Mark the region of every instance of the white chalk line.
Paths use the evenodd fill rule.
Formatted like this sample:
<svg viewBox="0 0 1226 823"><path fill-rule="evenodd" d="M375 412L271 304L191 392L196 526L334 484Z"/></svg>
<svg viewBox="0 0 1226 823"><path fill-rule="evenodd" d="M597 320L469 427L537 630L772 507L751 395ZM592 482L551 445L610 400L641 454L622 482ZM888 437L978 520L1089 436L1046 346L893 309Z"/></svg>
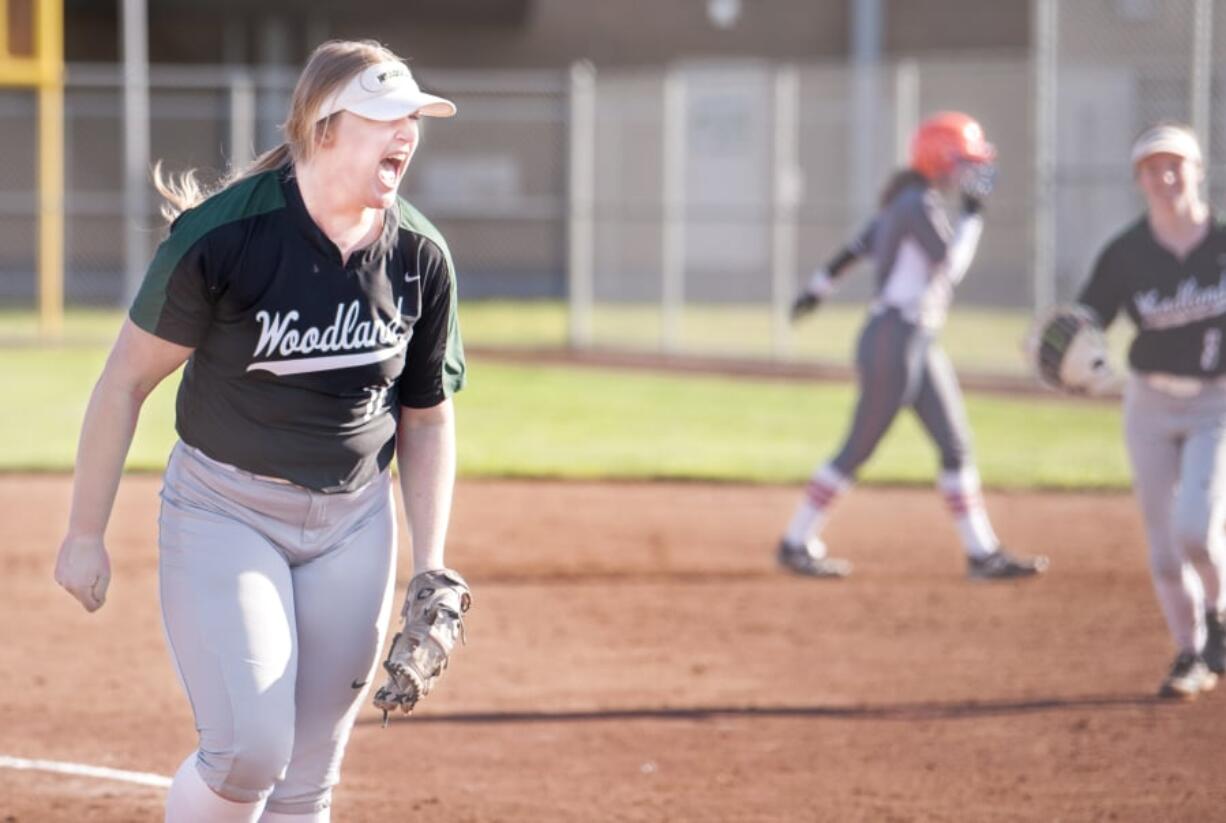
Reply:
<svg viewBox="0 0 1226 823"><path fill-rule="evenodd" d="M40 771L120 781L160 788L169 788L172 778L157 774L124 770L67 762L22 758L0 755L0 768Z"/></svg>

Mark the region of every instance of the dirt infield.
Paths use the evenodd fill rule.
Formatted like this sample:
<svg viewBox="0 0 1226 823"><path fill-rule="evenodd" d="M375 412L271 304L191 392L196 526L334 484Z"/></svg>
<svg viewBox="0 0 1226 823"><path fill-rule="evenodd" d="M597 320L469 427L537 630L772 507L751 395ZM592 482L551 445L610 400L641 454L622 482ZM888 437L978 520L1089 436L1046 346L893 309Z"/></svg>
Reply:
<svg viewBox="0 0 1226 823"><path fill-rule="evenodd" d="M1226 692L1181 706L1150 699L1172 651L1150 588L1137 512L1124 495L989 495L998 530L1018 549L1047 551L1054 559L1048 579L1016 585L966 582L954 534L935 492L859 489L841 504L829 532L831 544L857 564L852 579L834 583L785 577L772 569L772 541L798 493L792 488L657 484L463 482L459 487L449 559L474 585L468 644L416 717L381 729L372 709L356 728L333 810L336 821L583 821L1226 820L1226 782L1222 777ZM155 583L156 477L128 477L122 487L109 537L116 575L107 607L90 617L51 582L50 571L69 496L65 478L0 476L0 626L0 754L170 774L193 744L192 722L163 648ZM0 821L160 821L162 791L126 783L0 768Z"/></svg>

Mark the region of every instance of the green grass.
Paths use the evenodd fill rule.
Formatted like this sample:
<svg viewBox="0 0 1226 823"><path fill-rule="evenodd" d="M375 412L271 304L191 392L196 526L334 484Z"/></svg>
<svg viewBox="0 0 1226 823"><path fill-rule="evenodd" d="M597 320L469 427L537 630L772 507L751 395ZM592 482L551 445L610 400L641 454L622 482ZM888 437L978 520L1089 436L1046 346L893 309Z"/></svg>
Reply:
<svg viewBox="0 0 1226 823"><path fill-rule="evenodd" d="M786 360L849 363L866 314L864 305L838 303L824 306L816 315L789 329L783 341L773 340L770 313L762 306L726 305L691 305L680 316L676 351L713 356L767 357L773 355ZM941 342L958 368L968 373L1020 376L1028 372L1022 349L1032 318L1028 311L958 307L941 333ZM467 304L461 309L466 339L472 345L518 347L559 347L567 343L567 318L564 305L558 302L479 301ZM657 306L603 304L593 312L592 333L594 346L652 351L660 348L664 324ZM1130 331L1123 322L1111 329L1110 340L1117 363L1121 362Z"/></svg>
<svg viewBox="0 0 1226 823"><path fill-rule="evenodd" d="M124 314L121 310L109 308L74 308L67 309L64 318L64 331L60 345L77 345L95 343L108 343L114 338ZM39 335L38 313L26 308L0 307L0 345L12 345L23 346L44 344ZM54 341L47 345L57 345Z"/></svg>
<svg viewBox="0 0 1226 823"><path fill-rule="evenodd" d="M531 368L476 361L472 365L472 386L459 400L461 468L466 474L579 477L651 477L793 482L803 479L840 444L855 400L852 386L839 384L731 379L559 368ZM986 483L992 487L1119 488L1129 485L1118 412L1114 406L969 395L968 410L976 436L978 461ZM912 415L903 414L865 470L864 481L882 483L928 483L936 476L936 453Z"/></svg>
<svg viewBox="0 0 1226 823"><path fill-rule="evenodd" d="M511 365L471 356L470 388L458 397L460 472L466 476L548 476L570 478L680 478L787 483L800 481L838 446L849 420L854 394L851 385L632 372L615 370ZM0 348L0 374L10 401L0 407L0 470L70 471L81 417L121 315L116 312L72 312L66 345L34 345L35 325L28 312L0 312L0 337L26 342ZM1124 488L1129 482L1116 406L972 394L967 399L984 483L997 488ZM554 305L491 303L464 307L465 339L472 345L554 345L564 337L565 316ZM867 467L862 478L871 483L929 483L935 475L936 453L910 414L904 413ZM173 440L173 402L177 376L162 384L146 404L128 464L131 469L159 471ZM838 336L812 338L832 350L849 348L860 316L848 309L818 315L813 329L844 324ZM993 325L992 317L965 324L968 344Z"/></svg>
<svg viewBox="0 0 1226 823"><path fill-rule="evenodd" d="M940 338L956 367L966 372L1019 376L1027 371L1021 347L1031 321L1029 312L957 306ZM538 348L562 347L568 342L566 305L558 301L520 301L494 300L465 302L460 310L466 344L475 347ZM701 305L688 308L682 315L679 328L678 351L713 356L768 357L774 352L769 313L763 306ZM783 350L774 354L790 360L849 364L866 309L861 304L835 304L824 306L816 315L789 330ZM655 351L661 342L663 322L656 306L602 304L594 313L592 325L593 344L600 347ZM66 316L64 342L70 346L111 341L122 313L111 309L73 309ZM0 343L28 345L38 342L36 316L29 310L0 309ZM1123 362L1123 349L1129 334L1125 323L1116 323L1110 338L1117 362Z"/></svg>
<svg viewBox="0 0 1226 823"><path fill-rule="evenodd" d="M773 354L789 360L849 363L866 312L863 305L835 304L825 307L811 319L789 330L784 341L773 340L769 311L760 306L691 306L681 314L676 342L678 351L711 356L769 357ZM1020 349L1030 322L1028 313L975 308L953 313L941 339L957 366L963 370L1019 376L1026 368ZM567 343L567 319L564 305L557 302L482 301L464 305L462 316L466 340L473 346L556 347ZM592 341L596 347L652 351L660 347L663 336L663 320L657 306L603 304L593 312Z"/></svg>

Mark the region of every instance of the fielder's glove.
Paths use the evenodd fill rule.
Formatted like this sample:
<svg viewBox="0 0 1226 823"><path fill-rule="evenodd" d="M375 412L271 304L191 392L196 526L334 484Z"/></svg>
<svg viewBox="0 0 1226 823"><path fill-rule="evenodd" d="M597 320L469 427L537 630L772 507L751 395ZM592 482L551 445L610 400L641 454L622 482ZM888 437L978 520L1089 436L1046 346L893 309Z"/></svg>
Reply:
<svg viewBox="0 0 1226 823"><path fill-rule="evenodd" d="M1075 394L1102 394L1112 389L1116 379L1108 359L1108 349L1105 335L1092 311L1082 305L1065 305L1056 307L1036 323L1027 344L1028 355L1040 381L1052 388Z"/></svg>
<svg viewBox="0 0 1226 823"><path fill-rule="evenodd" d="M457 640L465 641L463 615L470 609L471 597L468 583L452 569L438 569L423 572L413 577L409 585L401 615L404 627L394 638L387 658L383 665L389 676L388 682L376 692L373 700L375 707L383 711L383 721L386 726L388 713L398 709L407 714L411 712L420 698L428 694L446 667Z"/></svg>

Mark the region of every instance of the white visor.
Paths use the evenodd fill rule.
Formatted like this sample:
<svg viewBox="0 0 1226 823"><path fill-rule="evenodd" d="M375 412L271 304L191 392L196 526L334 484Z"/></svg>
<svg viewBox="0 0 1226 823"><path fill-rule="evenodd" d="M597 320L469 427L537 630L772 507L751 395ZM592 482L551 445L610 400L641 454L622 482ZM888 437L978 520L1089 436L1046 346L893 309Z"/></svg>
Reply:
<svg viewBox="0 0 1226 823"><path fill-rule="evenodd" d="M322 104L315 118L316 122L344 109L367 119L382 121L395 120L416 113L423 116L450 117L456 113L456 105L449 100L422 92L406 66L397 60L369 66L351 79Z"/></svg>
<svg viewBox="0 0 1226 823"><path fill-rule="evenodd" d="M1202 154L1196 138L1186 130L1175 126L1162 125L1146 130L1134 143L1131 153L1131 162L1133 166L1152 155L1166 153L1175 155L1202 164Z"/></svg>

